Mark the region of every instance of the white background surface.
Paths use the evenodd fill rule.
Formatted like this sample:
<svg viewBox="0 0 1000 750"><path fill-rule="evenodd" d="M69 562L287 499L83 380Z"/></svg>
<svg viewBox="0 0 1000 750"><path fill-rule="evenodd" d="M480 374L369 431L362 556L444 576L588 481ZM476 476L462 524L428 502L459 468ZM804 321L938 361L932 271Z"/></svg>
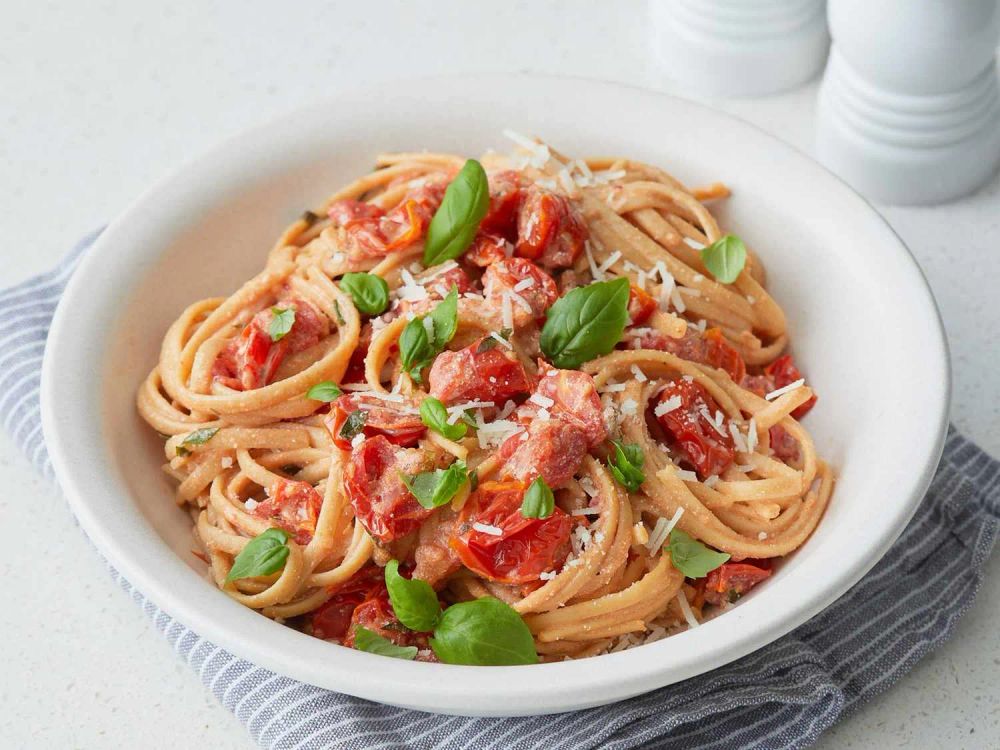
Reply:
<svg viewBox="0 0 1000 750"><path fill-rule="evenodd" d="M0 287L50 268L79 236L114 216L151 181L232 133L350 84L419 74L519 70L587 76L678 92L662 79L647 49L644 6L640 2L360 3L171 2L167 3L4 2L0 19L0 233ZM116 587L56 492L35 477L14 445L0 437L0 529L6 532L0 563L0 706L0 748L251 748L243 728L205 690L128 598ZM887 218L918 257L938 298L950 337L955 371L954 422L993 455L1000 456L1000 351L995 334L1000 325L1000 178L978 193L951 205L925 209L885 208ZM988 748L1000 746L1000 635L994 621L1000 602L1000 557L993 558L990 577L950 643L918 665L899 684L827 733L818 748L912 747ZM767 99L710 101L810 152L816 84Z"/></svg>

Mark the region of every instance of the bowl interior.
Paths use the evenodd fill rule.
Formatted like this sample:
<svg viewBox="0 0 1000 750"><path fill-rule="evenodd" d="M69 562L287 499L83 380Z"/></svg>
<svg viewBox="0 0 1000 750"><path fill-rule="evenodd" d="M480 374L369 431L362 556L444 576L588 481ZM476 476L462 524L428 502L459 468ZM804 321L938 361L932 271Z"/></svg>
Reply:
<svg viewBox="0 0 1000 750"><path fill-rule="evenodd" d="M127 577L161 606L208 637L270 668L326 687L429 710L482 714L555 711L608 702L708 670L771 641L833 600L877 560L914 510L939 454L947 405L947 364L940 323L922 276L896 237L862 200L808 159L743 123L680 100L608 85L568 80L500 77L438 81L427 90L348 95L241 136L177 172L147 194L109 229L80 267L54 328L45 386L46 434L60 478L87 530ZM795 357L820 399L806 421L821 454L839 475L831 506L813 537L769 581L733 611L692 631L630 652L600 657L608 669L592 670L571 662L536 667L530 686L510 668L489 671L383 660L312 640L248 611L215 590L191 550L190 517L172 503L173 485L162 472L163 442L137 417L133 394L156 362L163 333L184 307L199 298L229 294L260 269L276 235L302 212L354 177L370 170L376 153L385 150L442 150L472 155L509 147L499 132L505 127L539 135L568 155L624 155L661 166L690 186L724 180L734 195L715 210L724 228L738 234L759 253L767 269L769 289L788 315ZM82 375L70 389L54 388L55 372L70 366ZM433 670L447 670L447 685L435 686Z"/></svg>

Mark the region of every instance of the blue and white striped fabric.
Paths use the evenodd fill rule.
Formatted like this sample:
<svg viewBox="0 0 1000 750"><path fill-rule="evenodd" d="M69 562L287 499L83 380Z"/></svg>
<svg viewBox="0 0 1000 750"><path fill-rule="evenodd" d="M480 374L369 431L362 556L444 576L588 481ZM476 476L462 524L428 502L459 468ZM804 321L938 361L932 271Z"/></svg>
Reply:
<svg viewBox="0 0 1000 750"><path fill-rule="evenodd" d="M883 561L846 595L797 630L753 654L710 673L619 704L555 716L502 719L475 719L442 716L389 707L299 683L231 655L171 618L113 571L113 576L149 617L219 701L237 716L260 746L271 749L452 748L576 750L591 748L799 748L807 746L840 717L892 684L921 657L946 640L975 597L1000 524L1000 464L951 430L940 467L927 497L907 529ZM0 413L5 428L41 473L52 476L41 433L38 399L39 373L49 320L77 258L96 237L87 237L56 270L0 293Z"/></svg>

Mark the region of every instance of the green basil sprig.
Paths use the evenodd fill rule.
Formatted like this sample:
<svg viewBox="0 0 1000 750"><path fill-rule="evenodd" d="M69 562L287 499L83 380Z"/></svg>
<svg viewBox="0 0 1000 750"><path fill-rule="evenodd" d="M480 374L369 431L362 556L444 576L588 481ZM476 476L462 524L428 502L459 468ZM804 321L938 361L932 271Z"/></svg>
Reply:
<svg viewBox="0 0 1000 750"><path fill-rule="evenodd" d="M479 161L469 159L447 188L440 206L429 224L423 254L423 266L428 267L457 258L468 248L489 208L490 198L487 176Z"/></svg>
<svg viewBox="0 0 1000 750"><path fill-rule="evenodd" d="M338 285L350 295L356 307L360 312L370 315L378 315L385 311L389 303L389 289L385 280L376 275L362 272L358 273L351 272L343 275Z"/></svg>
<svg viewBox="0 0 1000 750"><path fill-rule="evenodd" d="M516 611L502 601L492 597L484 597L452 605L444 611L430 641L431 648L442 662L450 664L497 666L537 663L538 659L531 632Z"/></svg>
<svg viewBox="0 0 1000 750"><path fill-rule="evenodd" d="M524 495L521 508L521 513L523 517L545 519L553 513L555 505L553 492L544 480L542 476L538 476L529 486Z"/></svg>
<svg viewBox="0 0 1000 750"><path fill-rule="evenodd" d="M218 433L220 428L216 427L208 427L195 430L188 434L175 449L176 456L184 456L190 454L191 450L185 446L192 445L200 445L207 442Z"/></svg>
<svg viewBox="0 0 1000 750"><path fill-rule="evenodd" d="M637 444L622 444L617 441L612 441L615 449L614 457L609 456L607 460L609 469L616 480L630 492L636 492L645 480L645 475L641 470L644 463L644 457L641 447Z"/></svg>
<svg viewBox="0 0 1000 750"><path fill-rule="evenodd" d="M370 630L362 626L356 626L353 645L355 649L384 656L412 660L416 657L418 650L416 646L400 646Z"/></svg>
<svg viewBox="0 0 1000 750"><path fill-rule="evenodd" d="M546 321L542 330L540 341L541 350L552 363L561 368L576 368L588 360L611 352L620 340L628 318L629 280L623 277L614 280L594 283L574 289L557 301L546 313Z"/></svg>
<svg viewBox="0 0 1000 750"><path fill-rule="evenodd" d="M401 479L408 489L422 506L429 509L439 507L451 501L461 487L468 479L468 471L465 462L461 460L457 460L446 469L438 469L428 472L424 472L411 476L400 474Z"/></svg>
<svg viewBox="0 0 1000 750"><path fill-rule="evenodd" d="M731 559L729 554L716 551L709 548L683 531L675 528L671 532L668 546L673 566L688 578L701 578Z"/></svg>
<svg viewBox="0 0 1000 750"><path fill-rule="evenodd" d="M726 235L700 250L700 257L705 266L719 282L730 284L736 280L744 268L747 256L747 251L743 242L734 235Z"/></svg>
<svg viewBox="0 0 1000 750"><path fill-rule="evenodd" d="M286 543L289 537L288 533L281 529L275 528L270 528L249 542L236 557L225 582L246 578L269 575L281 570L285 563L290 551Z"/></svg>
<svg viewBox="0 0 1000 750"><path fill-rule="evenodd" d="M484 666L530 664L537 663L538 659L531 633L517 612L500 600L490 597L455 604L442 611L436 595L429 584L418 579L406 579L398 574L398 562L392 560L385 568L386 584L393 610L403 625L419 632L434 632L429 644L443 663Z"/></svg>
<svg viewBox="0 0 1000 750"><path fill-rule="evenodd" d="M363 430L367 420L367 412L363 410L359 409L352 412L346 417L345 421L340 430L339 435L343 440L350 441Z"/></svg>
<svg viewBox="0 0 1000 750"><path fill-rule="evenodd" d="M308 390L306 396L310 399L328 403L339 397L343 392L336 384L328 380L317 383Z"/></svg>
<svg viewBox="0 0 1000 750"><path fill-rule="evenodd" d="M457 329L457 308L458 296L457 287L452 286L451 292L427 315L431 322L430 331L425 325L423 316L416 317L407 324L400 337L399 342L401 360L403 365L416 382L422 383L421 371L431 363L453 337Z"/></svg>
<svg viewBox="0 0 1000 750"><path fill-rule="evenodd" d="M428 632L434 629L441 615L441 607L434 589L425 581L418 579L407 579L398 573L399 562L391 559L385 567L385 581L394 613L401 623L409 629L420 632Z"/></svg>
<svg viewBox="0 0 1000 750"><path fill-rule="evenodd" d="M291 331L295 321L295 312L294 308L286 308L272 307L271 311L273 315L269 325L269 336L273 342L278 342Z"/></svg>
<svg viewBox="0 0 1000 750"><path fill-rule="evenodd" d="M427 427L437 432L449 440L459 440L465 436L468 428L466 424L459 422L452 424L448 422L448 413L442 402L436 398L428 396L421 403L419 409L421 420Z"/></svg>

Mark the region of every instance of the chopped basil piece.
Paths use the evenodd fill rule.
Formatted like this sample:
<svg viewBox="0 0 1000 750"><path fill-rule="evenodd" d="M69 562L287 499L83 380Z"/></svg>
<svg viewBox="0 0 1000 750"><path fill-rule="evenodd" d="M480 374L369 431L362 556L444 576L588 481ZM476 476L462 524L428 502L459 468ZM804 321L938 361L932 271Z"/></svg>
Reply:
<svg viewBox="0 0 1000 750"><path fill-rule="evenodd" d="M339 436L346 441L352 441L364 428L367 418L367 412L359 409L350 413L347 417L339 432Z"/></svg>
<svg viewBox="0 0 1000 750"><path fill-rule="evenodd" d="M356 626L353 645L355 649L384 656L412 660L416 657L418 650L416 646L400 646L370 630L362 626Z"/></svg>
<svg viewBox="0 0 1000 750"><path fill-rule="evenodd" d="M449 424L448 419L449 415L441 401L433 397L427 397L421 403L419 409L422 422L428 427L450 440L459 440L465 436L468 428L464 423Z"/></svg>
<svg viewBox="0 0 1000 750"><path fill-rule="evenodd" d="M726 235L700 250L700 257L706 267L718 281L727 284L732 284L738 278L746 263L747 253L744 243L734 235Z"/></svg>
<svg viewBox="0 0 1000 750"><path fill-rule="evenodd" d="M288 533L281 529L275 528L270 528L250 541L237 555L225 582L246 578L270 575L282 569L289 554L289 549L286 543L289 537Z"/></svg>
<svg viewBox="0 0 1000 750"><path fill-rule="evenodd" d="M428 472L424 472L411 476L400 474L401 480L422 506L429 509L438 507L447 503L455 496L462 485L468 478L468 471L464 461L458 460L445 469L438 469Z"/></svg>
<svg viewBox="0 0 1000 750"><path fill-rule="evenodd" d="M429 224L423 254L423 266L430 267L457 258L469 247L482 220L488 211L490 200L488 181L485 171L478 161L469 159L447 187L440 206Z"/></svg>
<svg viewBox="0 0 1000 750"><path fill-rule="evenodd" d="M345 273L338 283L351 297L356 307L360 312L370 315L380 315L389 305L389 289L385 280L375 274L363 273Z"/></svg>
<svg viewBox="0 0 1000 750"><path fill-rule="evenodd" d="M709 548L683 531L675 528L671 531L668 546L673 566L688 578L696 579L703 577L729 560L729 554L716 551Z"/></svg>
<svg viewBox="0 0 1000 750"><path fill-rule="evenodd" d="M338 301L334 300L334 309L338 324L342 326L346 324L346 321L343 315Z"/></svg>
<svg viewBox="0 0 1000 750"><path fill-rule="evenodd" d="M612 351L621 338L628 318L627 310L630 286L628 279L623 277L609 281L595 283L573 289L548 309L540 340L541 350L552 363L561 368L576 368L587 361Z"/></svg>
<svg viewBox="0 0 1000 750"><path fill-rule="evenodd" d="M176 456L185 456L190 454L191 450L184 446L193 445L199 445L204 444L217 434L220 428L216 427L208 427L195 430L188 434L175 449Z"/></svg>
<svg viewBox="0 0 1000 750"><path fill-rule="evenodd" d="M616 480L630 492L636 492L645 480L645 476L641 469L644 463L644 457L640 446L636 444L622 444L616 441L612 441L615 449L614 457L608 456L607 463L610 471Z"/></svg>
<svg viewBox="0 0 1000 750"><path fill-rule="evenodd" d="M425 581L418 579L407 579L398 573L399 563L395 560L390 560L385 567L385 580L391 604L398 620L409 629L420 632L428 632L434 629L441 615L441 607L434 589Z"/></svg>
<svg viewBox="0 0 1000 750"><path fill-rule="evenodd" d="M553 492L541 476L538 476L529 486L524 495L521 508L521 515L527 518L536 518L543 519L547 518L553 513L555 505Z"/></svg>
<svg viewBox="0 0 1000 750"><path fill-rule="evenodd" d="M512 329L504 328L496 336L492 335L489 335L482 339L476 350L477 355L495 348L499 343L497 336L505 340L508 340L512 334Z"/></svg>
<svg viewBox="0 0 1000 750"><path fill-rule="evenodd" d="M331 381L322 381L312 386L307 393L307 398L327 403L332 401L342 395L342 391L336 384Z"/></svg>
<svg viewBox="0 0 1000 750"><path fill-rule="evenodd" d="M294 308L286 308L272 307L271 311L273 315L272 319L269 325L269 334L272 342L278 342L291 331L295 321L295 312Z"/></svg>

